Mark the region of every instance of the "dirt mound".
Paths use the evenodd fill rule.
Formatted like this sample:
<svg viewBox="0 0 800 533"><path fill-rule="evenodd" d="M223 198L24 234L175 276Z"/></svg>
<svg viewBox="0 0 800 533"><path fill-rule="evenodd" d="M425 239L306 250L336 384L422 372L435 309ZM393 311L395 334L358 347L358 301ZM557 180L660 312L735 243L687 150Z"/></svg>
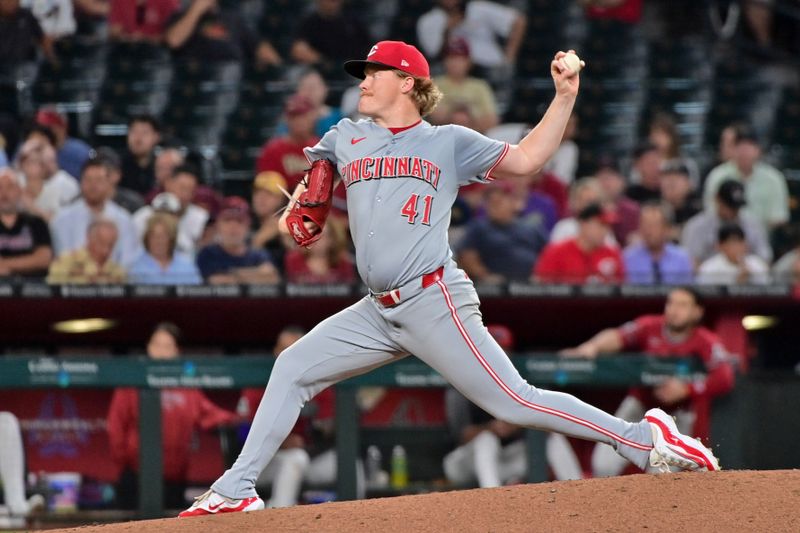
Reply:
<svg viewBox="0 0 800 533"><path fill-rule="evenodd" d="M729 531L800 532L800 470L786 471L739 471L628 476L605 479L547 483L498 488L303 506L250 513L186 519L171 519L135 522L63 530L83 533L162 532L296 532L468 532L590 531L625 532L636 530L710 532Z"/></svg>

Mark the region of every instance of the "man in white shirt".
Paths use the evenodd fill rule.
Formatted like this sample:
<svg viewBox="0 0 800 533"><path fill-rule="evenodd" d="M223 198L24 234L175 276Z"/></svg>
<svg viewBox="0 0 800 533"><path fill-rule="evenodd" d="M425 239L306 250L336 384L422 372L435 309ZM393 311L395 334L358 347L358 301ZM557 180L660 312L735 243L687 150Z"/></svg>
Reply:
<svg viewBox="0 0 800 533"><path fill-rule="evenodd" d="M106 165L100 160L90 160L84 166L80 181L81 198L61 210L50 222L50 228L55 256L84 247L86 243L87 228L94 219L99 217L108 218L116 224L118 231L118 238L112 256L113 260L125 267L129 266L138 255L140 248L140 242L130 215L127 211L110 199L113 192L113 185Z"/></svg>
<svg viewBox="0 0 800 533"><path fill-rule="evenodd" d="M705 183L703 196L705 209L714 209L714 198L722 183L729 180L736 180L744 186L748 212L760 220L767 231L789 220L789 199L786 178L778 169L760 160L762 152L757 136L751 128L740 125L736 130L735 142L732 159L719 165L709 173Z"/></svg>
<svg viewBox="0 0 800 533"><path fill-rule="evenodd" d="M701 284L727 285L746 284L768 284L770 280L769 267L765 261L753 254L748 254L744 230L736 223L723 225L718 231L718 253L701 264L698 273L697 282Z"/></svg>
<svg viewBox="0 0 800 533"><path fill-rule="evenodd" d="M198 242L202 236L210 214L204 209L191 203L199 181L196 171L190 166L185 165L176 167L171 176L164 181L164 191L174 196L180 203L179 211L175 213L179 218L177 249L191 256L195 255ZM154 204L141 207L132 217L140 239L144 234L148 220L155 211Z"/></svg>
<svg viewBox="0 0 800 533"><path fill-rule="evenodd" d="M448 39L459 37L466 39L469 44L471 58L474 64L480 67L489 69L515 63L518 52L525 32L526 22L525 16L514 8L483 0L439 0L439 5L421 16L417 24L417 33L419 44L427 57L439 57ZM505 41L505 47L501 46L500 40Z"/></svg>

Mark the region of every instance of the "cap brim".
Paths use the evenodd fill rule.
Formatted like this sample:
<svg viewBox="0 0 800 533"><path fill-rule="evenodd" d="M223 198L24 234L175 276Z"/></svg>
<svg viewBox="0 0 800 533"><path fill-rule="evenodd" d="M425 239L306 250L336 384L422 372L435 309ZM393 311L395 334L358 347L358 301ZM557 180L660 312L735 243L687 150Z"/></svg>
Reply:
<svg viewBox="0 0 800 533"><path fill-rule="evenodd" d="M367 65L374 65L390 69L397 68L390 65L377 62L362 60L349 60L344 62L343 67L346 73L356 78L364 80L365 76L364 71Z"/></svg>

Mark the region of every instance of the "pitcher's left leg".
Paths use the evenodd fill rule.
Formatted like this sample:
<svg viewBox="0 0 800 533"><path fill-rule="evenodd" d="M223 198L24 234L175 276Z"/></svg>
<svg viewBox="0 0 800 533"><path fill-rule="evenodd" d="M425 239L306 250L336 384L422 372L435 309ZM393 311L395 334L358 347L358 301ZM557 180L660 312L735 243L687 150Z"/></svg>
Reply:
<svg viewBox="0 0 800 533"><path fill-rule="evenodd" d="M440 373L465 396L493 416L518 425L551 431L611 445L616 451L638 466L645 468L653 445L651 428L647 422L630 423L615 417L579 400L571 395L536 388L526 382L497 343L488 333L482 322L477 296L468 280L450 275L400 307L409 318L402 321L403 331L401 342L404 347Z"/></svg>

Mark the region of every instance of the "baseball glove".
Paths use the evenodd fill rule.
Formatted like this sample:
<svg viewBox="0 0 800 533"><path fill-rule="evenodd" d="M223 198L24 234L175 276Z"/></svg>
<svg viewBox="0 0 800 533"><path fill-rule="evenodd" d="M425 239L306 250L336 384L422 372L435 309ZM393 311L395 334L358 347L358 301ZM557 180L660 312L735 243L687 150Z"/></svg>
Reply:
<svg viewBox="0 0 800 533"><path fill-rule="evenodd" d="M320 159L313 162L306 176L306 189L299 197L289 212L286 222L290 234L298 245L306 247L319 240L330 210L335 174L335 167L329 159ZM308 221L313 222L317 227L310 230L305 226Z"/></svg>

